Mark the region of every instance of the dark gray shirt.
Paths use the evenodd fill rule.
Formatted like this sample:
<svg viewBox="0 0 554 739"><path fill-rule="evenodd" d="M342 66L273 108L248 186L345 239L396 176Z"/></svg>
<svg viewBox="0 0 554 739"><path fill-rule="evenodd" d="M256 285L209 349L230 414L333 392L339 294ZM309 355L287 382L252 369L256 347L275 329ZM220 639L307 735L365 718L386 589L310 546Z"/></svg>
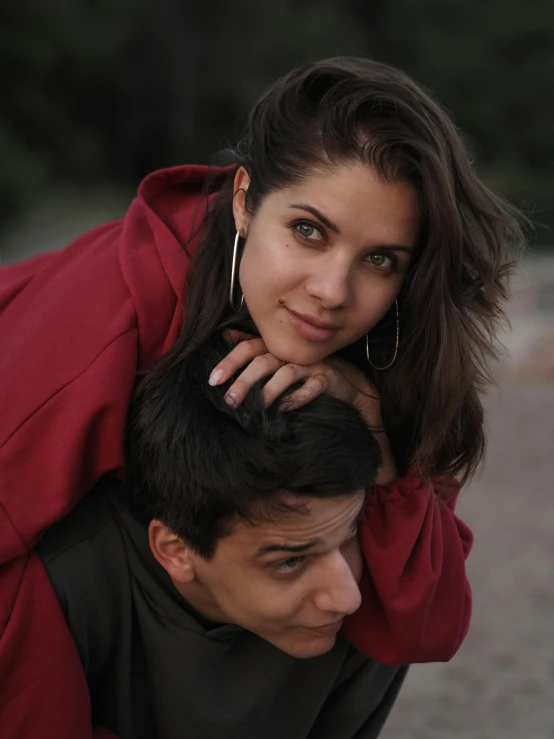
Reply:
<svg viewBox="0 0 554 739"><path fill-rule="evenodd" d="M39 553L63 610L80 655L90 690L94 723L108 727L124 739L372 739L378 736L402 683L406 669L386 666L362 656L339 635L334 647L325 655L305 660L290 657L252 633L237 626L212 624L195 612L177 592L170 579L151 554L145 529L126 510L119 484L106 478L61 522L49 530L39 546Z"/></svg>

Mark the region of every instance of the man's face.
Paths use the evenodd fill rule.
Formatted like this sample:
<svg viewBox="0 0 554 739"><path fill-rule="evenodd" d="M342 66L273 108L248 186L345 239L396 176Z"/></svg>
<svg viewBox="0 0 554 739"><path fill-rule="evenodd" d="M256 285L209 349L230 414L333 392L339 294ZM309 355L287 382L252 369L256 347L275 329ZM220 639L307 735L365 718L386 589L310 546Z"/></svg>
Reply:
<svg viewBox="0 0 554 739"><path fill-rule="evenodd" d="M332 648L344 617L357 610L361 602L358 584L362 571L362 558L357 538L357 525L365 494L361 491L348 496L326 499L308 498L301 501L306 506L302 512L279 513L272 521L252 525L242 522L236 524L229 535L218 542L215 554L209 561L192 554L195 578L191 583L175 583L176 587L191 605L213 620L238 625L256 634L279 649L295 657L306 658L323 654Z"/></svg>

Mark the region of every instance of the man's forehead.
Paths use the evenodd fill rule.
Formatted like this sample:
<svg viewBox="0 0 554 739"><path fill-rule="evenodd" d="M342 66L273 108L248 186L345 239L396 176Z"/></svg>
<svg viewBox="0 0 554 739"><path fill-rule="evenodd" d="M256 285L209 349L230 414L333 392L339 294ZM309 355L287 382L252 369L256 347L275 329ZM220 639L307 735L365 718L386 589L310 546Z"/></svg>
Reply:
<svg viewBox="0 0 554 739"><path fill-rule="evenodd" d="M319 498L300 498L294 495L284 499L285 504L290 503L291 509L277 510L257 519L252 523L238 523L229 538L233 543L258 551L273 544L289 542L300 544L317 540L325 541L339 535L355 523L361 512L365 495L363 490L339 497Z"/></svg>

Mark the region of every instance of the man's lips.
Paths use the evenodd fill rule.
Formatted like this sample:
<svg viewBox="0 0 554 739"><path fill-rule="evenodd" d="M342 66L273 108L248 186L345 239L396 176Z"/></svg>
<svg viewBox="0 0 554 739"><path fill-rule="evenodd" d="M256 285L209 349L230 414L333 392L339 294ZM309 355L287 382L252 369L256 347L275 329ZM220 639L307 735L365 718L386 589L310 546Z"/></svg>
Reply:
<svg viewBox="0 0 554 739"><path fill-rule="evenodd" d="M287 309L291 323L302 336L310 341L321 342L327 341L334 336L340 327L335 324L322 321L311 316Z"/></svg>
<svg viewBox="0 0 554 739"><path fill-rule="evenodd" d="M309 631L321 636L332 636L336 634L341 628L343 623L343 619L332 623L317 627L308 627Z"/></svg>

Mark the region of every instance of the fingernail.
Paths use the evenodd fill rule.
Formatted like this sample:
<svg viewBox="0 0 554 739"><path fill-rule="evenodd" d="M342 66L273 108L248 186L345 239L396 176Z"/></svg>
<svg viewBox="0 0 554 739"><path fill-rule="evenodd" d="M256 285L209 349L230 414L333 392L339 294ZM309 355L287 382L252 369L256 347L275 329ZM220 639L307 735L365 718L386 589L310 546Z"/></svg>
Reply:
<svg viewBox="0 0 554 739"><path fill-rule="evenodd" d="M223 370L219 369L216 369L210 376L208 382L210 386L215 386L219 383L223 376Z"/></svg>
<svg viewBox="0 0 554 739"><path fill-rule="evenodd" d="M238 396L233 393L227 393L224 397L224 399L227 404L232 407L236 407L238 404Z"/></svg>

